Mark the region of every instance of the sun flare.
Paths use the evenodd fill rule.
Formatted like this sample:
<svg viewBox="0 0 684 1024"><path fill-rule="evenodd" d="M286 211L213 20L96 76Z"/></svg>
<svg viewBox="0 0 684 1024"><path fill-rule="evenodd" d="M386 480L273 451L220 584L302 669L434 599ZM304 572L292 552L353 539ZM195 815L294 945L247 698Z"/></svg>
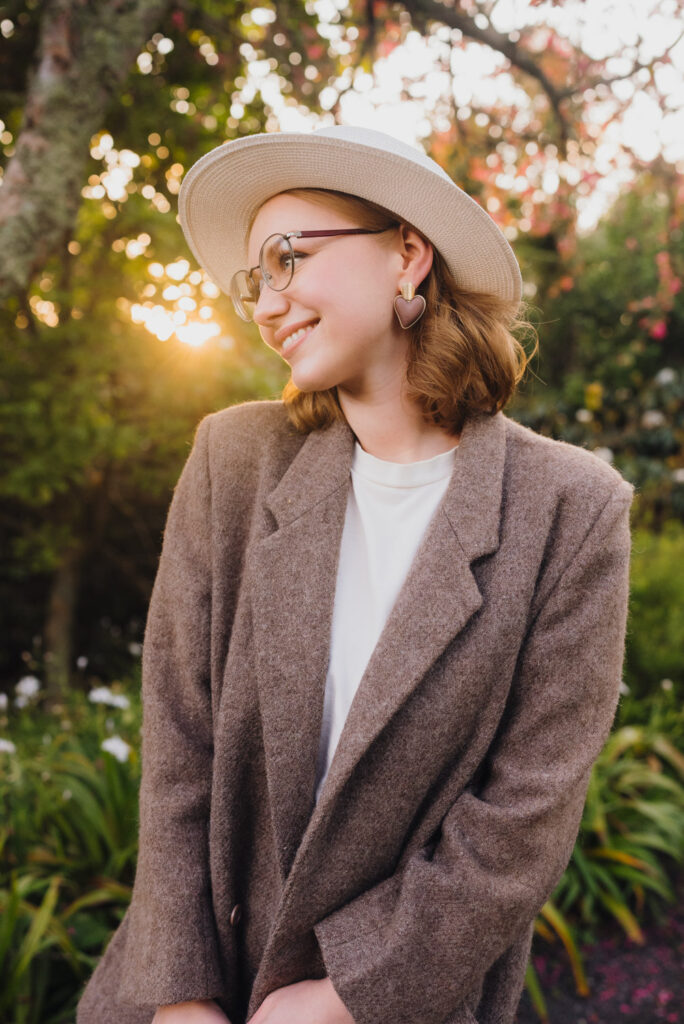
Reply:
<svg viewBox="0 0 684 1024"><path fill-rule="evenodd" d="M214 310L210 302L221 294L215 284L201 271L191 271L189 262L182 258L165 265L159 262L151 262L148 266L148 274L152 280L142 291L143 301L130 305L129 314L133 323L141 325L160 341L166 341L175 336L180 342L193 348L199 348L212 339L221 337L221 326L214 319ZM223 336L219 341L224 348L232 348L233 341L229 336ZM153 299L157 294L167 305Z"/></svg>

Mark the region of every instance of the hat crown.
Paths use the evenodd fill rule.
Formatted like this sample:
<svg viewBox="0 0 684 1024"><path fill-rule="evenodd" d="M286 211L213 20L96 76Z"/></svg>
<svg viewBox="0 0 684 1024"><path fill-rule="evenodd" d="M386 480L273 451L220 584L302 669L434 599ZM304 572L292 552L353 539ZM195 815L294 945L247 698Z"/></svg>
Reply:
<svg viewBox="0 0 684 1024"><path fill-rule="evenodd" d="M386 153L390 153L408 160L425 169L434 173L451 184L452 180L445 170L435 161L416 146L407 143L383 132L365 127L346 125L337 125L314 130L311 134L313 138L317 136L332 138L347 142L355 146L361 145Z"/></svg>

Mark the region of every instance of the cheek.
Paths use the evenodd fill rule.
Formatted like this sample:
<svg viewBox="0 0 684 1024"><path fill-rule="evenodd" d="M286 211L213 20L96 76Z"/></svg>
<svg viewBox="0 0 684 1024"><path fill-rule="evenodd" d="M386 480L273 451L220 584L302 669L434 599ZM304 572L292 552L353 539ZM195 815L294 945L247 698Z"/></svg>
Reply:
<svg viewBox="0 0 684 1024"><path fill-rule="evenodd" d="M395 293L393 283L378 273L377 268L370 264L359 266L354 274L339 279L339 295L335 303L338 313L350 321L364 320L371 316L381 316L392 304Z"/></svg>

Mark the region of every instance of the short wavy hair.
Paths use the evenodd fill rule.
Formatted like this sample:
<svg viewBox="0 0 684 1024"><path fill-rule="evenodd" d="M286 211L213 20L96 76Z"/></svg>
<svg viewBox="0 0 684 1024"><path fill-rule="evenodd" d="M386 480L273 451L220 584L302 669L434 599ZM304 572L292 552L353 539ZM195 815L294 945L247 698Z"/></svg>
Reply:
<svg viewBox="0 0 684 1024"><path fill-rule="evenodd" d="M410 330L407 376L407 397L418 405L426 421L444 428L448 433L459 434L467 418L474 413L494 413L503 408L513 395L538 345L535 329L520 313L520 307L491 294L471 291L460 287L438 250L433 246L433 266L417 290L426 299L426 311ZM283 192L327 207L352 219L362 228L385 229L409 223L381 206L353 195L337 191L311 188L292 188ZM301 433L324 428L344 417L335 389L307 392L299 390L290 379L283 391L282 397L291 422ZM513 330L533 338L534 345L529 355L513 334Z"/></svg>

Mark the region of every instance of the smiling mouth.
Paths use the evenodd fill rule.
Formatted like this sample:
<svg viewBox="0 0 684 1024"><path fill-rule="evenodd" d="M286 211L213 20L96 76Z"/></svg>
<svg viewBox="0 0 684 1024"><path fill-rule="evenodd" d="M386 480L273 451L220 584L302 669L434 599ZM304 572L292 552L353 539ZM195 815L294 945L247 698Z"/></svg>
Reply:
<svg viewBox="0 0 684 1024"><path fill-rule="evenodd" d="M281 356L286 357L317 325L321 321L317 320L292 333L282 343L280 352Z"/></svg>

